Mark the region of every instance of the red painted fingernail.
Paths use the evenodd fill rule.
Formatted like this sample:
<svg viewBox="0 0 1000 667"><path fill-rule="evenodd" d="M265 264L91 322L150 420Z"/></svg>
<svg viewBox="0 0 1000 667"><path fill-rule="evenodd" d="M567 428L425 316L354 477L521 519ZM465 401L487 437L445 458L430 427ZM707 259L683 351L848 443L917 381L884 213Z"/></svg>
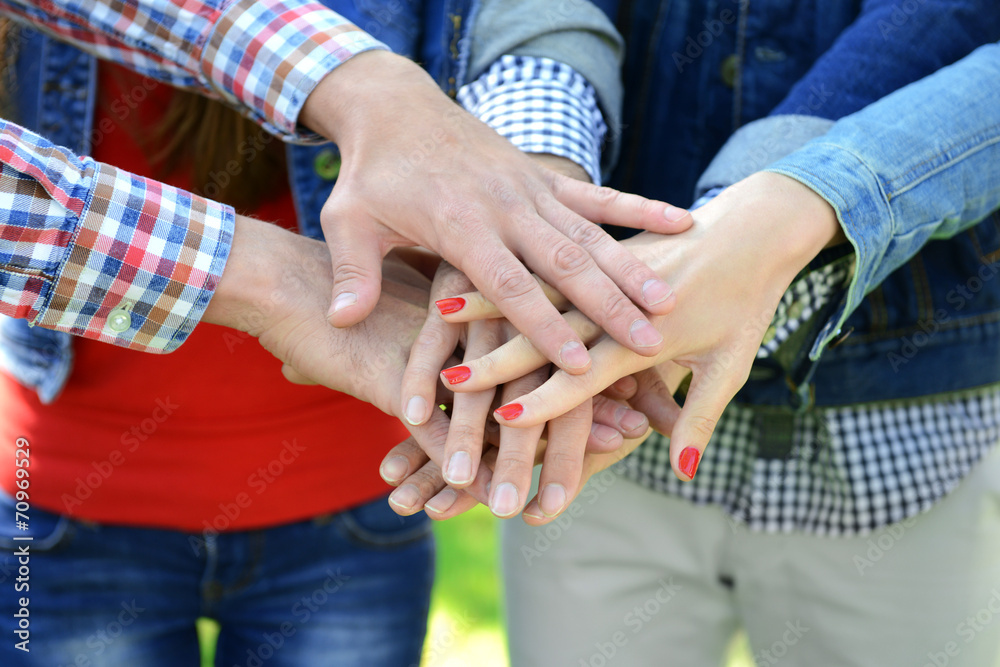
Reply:
<svg viewBox="0 0 1000 667"><path fill-rule="evenodd" d="M700 453L695 447L686 447L681 453L679 459L679 467L682 473L693 479L697 470L700 458Z"/></svg>
<svg viewBox="0 0 1000 667"><path fill-rule="evenodd" d="M466 300L463 298L448 298L436 301L436 305L442 315L455 313L464 308L466 304Z"/></svg>
<svg viewBox="0 0 1000 667"><path fill-rule="evenodd" d="M464 366L451 367L453 368L444 369L441 373L450 385L454 385L462 383L468 380L471 376L471 368Z"/></svg>
<svg viewBox="0 0 1000 667"><path fill-rule="evenodd" d="M523 413L524 409L522 405L517 403L509 404L496 409L495 413L507 421L515 419Z"/></svg>

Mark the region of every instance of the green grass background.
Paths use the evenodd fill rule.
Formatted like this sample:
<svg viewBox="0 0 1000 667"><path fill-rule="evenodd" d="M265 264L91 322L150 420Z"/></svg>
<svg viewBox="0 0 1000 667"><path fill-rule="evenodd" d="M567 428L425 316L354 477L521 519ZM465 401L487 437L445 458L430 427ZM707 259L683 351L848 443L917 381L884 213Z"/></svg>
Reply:
<svg viewBox="0 0 1000 667"><path fill-rule="evenodd" d="M434 525L437 541L437 578L432 600L430 624L422 667L510 667L506 650L501 609L497 535L498 521L481 505L463 516ZM209 619L200 619L197 625L201 642L203 667L212 667L218 627ZM739 637L733 642L727 667L754 667L744 638Z"/></svg>

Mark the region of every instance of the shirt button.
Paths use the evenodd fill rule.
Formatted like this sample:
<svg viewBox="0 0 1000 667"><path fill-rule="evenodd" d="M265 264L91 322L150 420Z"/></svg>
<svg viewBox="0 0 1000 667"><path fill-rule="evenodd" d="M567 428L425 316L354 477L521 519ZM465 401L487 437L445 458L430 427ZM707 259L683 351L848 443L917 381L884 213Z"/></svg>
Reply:
<svg viewBox="0 0 1000 667"><path fill-rule="evenodd" d="M805 307L803 303L798 300L790 305L787 312L787 316L789 320L798 320L803 314Z"/></svg>
<svg viewBox="0 0 1000 667"><path fill-rule="evenodd" d="M766 345L770 343L775 339L777 332L776 327L772 325L766 331L762 341L762 345Z"/></svg>
<svg viewBox="0 0 1000 667"><path fill-rule="evenodd" d="M734 87L736 79L738 59L736 55L732 54L723 60L720 67L720 72L723 83L728 87L732 89Z"/></svg>
<svg viewBox="0 0 1000 667"><path fill-rule="evenodd" d="M321 178L328 181L333 181L338 177L341 167L342 162L340 157L333 149L324 149L317 154L314 161L314 172Z"/></svg>
<svg viewBox="0 0 1000 667"><path fill-rule="evenodd" d="M107 321L107 327L118 334L126 331L131 327L131 319L130 310L133 304L125 303L110 312Z"/></svg>

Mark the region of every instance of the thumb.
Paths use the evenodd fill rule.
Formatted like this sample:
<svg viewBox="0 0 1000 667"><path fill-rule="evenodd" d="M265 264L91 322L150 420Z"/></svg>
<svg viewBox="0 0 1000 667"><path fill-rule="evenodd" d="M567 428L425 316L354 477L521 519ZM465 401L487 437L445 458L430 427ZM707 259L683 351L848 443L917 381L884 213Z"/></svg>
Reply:
<svg viewBox="0 0 1000 667"><path fill-rule="evenodd" d="M670 435L670 455L671 463L676 475L682 480L687 481L694 477L704 451L724 410L736 392L731 391L724 381L705 379L704 374L695 374L683 406Z"/></svg>
<svg viewBox="0 0 1000 667"><path fill-rule="evenodd" d="M341 217L335 224L323 226L333 265L333 280L332 301L327 317L330 324L336 327L349 327L362 321L371 313L379 299L381 287L381 266L384 253L378 233L373 227L363 224L355 224Z"/></svg>

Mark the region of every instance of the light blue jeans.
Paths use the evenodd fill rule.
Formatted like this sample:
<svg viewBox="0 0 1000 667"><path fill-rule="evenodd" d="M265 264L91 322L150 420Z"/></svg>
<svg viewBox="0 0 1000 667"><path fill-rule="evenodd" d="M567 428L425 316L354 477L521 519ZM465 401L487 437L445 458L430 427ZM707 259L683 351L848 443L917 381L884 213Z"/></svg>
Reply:
<svg viewBox="0 0 1000 667"><path fill-rule="evenodd" d="M208 536L177 531L98 525L30 508L29 532L16 530L13 499L0 492L0 665L55 666L176 667L200 664L195 622L200 615L216 619L221 626L215 662L218 667L309 666L406 667L419 665L433 574L433 541L425 514L403 519L392 512L384 498L343 512L281 527ZM29 654L15 648L20 597L28 597ZM16 551L27 544L29 555L25 582ZM32 541L13 541L14 536L34 536Z"/></svg>

